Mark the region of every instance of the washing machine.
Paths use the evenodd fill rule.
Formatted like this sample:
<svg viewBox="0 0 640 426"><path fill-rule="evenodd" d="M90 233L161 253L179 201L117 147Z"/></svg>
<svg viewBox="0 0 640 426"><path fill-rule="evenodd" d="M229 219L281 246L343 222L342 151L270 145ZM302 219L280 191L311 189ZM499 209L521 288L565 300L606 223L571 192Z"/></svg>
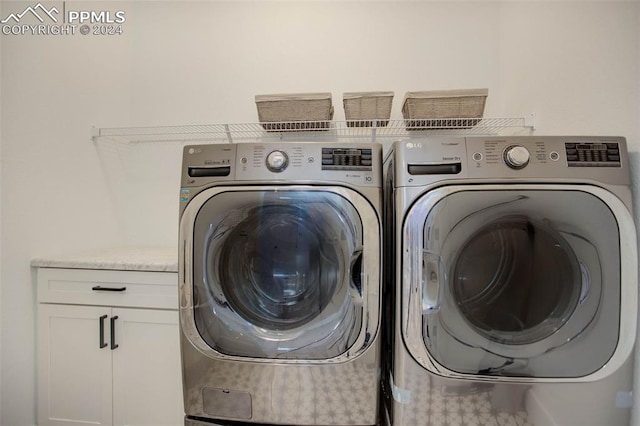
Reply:
<svg viewBox="0 0 640 426"><path fill-rule="evenodd" d="M179 260L180 327L186 425L284 424L289 425L374 425L378 419L380 370L382 158L380 144L321 142L314 141L196 145L184 147L180 201Z"/></svg>
<svg viewBox="0 0 640 426"><path fill-rule="evenodd" d="M389 267L384 290L389 300L385 328L389 348L384 375L384 422L395 425L530 425L543 426L629 425L637 303L637 242L633 219L628 156L624 137L553 137L523 136L513 137L427 138L396 142L385 162L385 186L388 205Z"/></svg>

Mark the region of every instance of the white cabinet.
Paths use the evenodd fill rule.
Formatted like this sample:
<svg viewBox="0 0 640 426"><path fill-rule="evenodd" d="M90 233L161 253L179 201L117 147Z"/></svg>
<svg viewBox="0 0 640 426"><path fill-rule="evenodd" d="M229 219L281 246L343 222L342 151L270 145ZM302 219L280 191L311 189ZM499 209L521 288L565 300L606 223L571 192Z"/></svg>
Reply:
<svg viewBox="0 0 640 426"><path fill-rule="evenodd" d="M111 425L112 419L112 356L108 348L99 348L98 339L98 319L109 312L109 308L97 307L40 304L38 308L38 404L39 412L38 421L39 426L52 425Z"/></svg>
<svg viewBox="0 0 640 426"><path fill-rule="evenodd" d="M38 294L38 426L89 425L170 426L183 424L183 411L177 301L177 273L167 272L110 271L37 268Z"/></svg>
<svg viewBox="0 0 640 426"><path fill-rule="evenodd" d="M112 318L117 317L116 337L118 346L113 352L113 419L115 425L182 425L184 421L179 343L178 311L149 310L120 308L113 309Z"/></svg>

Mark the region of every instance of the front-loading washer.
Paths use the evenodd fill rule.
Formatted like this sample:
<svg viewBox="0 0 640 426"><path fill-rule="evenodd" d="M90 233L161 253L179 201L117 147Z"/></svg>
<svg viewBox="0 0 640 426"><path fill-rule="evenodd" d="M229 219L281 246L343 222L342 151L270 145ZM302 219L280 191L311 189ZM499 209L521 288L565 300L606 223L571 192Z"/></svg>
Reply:
<svg viewBox="0 0 640 426"><path fill-rule="evenodd" d="M519 137L429 138L396 142L385 162L385 197L388 202L387 227L390 254L384 292L390 300L385 328L390 350L384 375L385 421L394 425L594 425L629 425L637 306L637 244L632 212L628 156L625 139L617 137Z"/></svg>
<svg viewBox="0 0 640 426"><path fill-rule="evenodd" d="M356 425L376 425L379 406L380 353L381 225L382 172L381 145L372 143L274 142L185 146L183 154L179 239L180 327L186 425L221 424Z"/></svg>

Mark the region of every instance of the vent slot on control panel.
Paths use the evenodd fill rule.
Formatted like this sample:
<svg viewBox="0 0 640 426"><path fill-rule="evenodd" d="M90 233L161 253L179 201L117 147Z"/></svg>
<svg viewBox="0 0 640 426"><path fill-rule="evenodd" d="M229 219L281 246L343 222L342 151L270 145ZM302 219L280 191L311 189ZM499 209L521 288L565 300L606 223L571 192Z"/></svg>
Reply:
<svg viewBox="0 0 640 426"><path fill-rule="evenodd" d="M372 171L372 149L346 148L322 148L322 170L342 170L365 171Z"/></svg>
<svg viewBox="0 0 640 426"><path fill-rule="evenodd" d="M618 143L596 143L586 142L584 143L576 142L565 143L565 150L569 167L621 167L620 151Z"/></svg>

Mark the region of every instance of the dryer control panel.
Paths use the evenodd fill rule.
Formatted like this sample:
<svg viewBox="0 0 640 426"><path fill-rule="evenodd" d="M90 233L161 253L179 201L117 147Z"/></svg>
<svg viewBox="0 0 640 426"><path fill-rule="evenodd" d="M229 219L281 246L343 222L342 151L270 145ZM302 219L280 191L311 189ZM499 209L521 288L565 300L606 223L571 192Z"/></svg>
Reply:
<svg viewBox="0 0 640 426"><path fill-rule="evenodd" d="M625 184L629 183L629 174L625 139L620 137L532 136L523 136L519 137L491 138L466 138L465 142L467 151L468 167L468 178L566 179L587 179L600 181L604 183Z"/></svg>
<svg viewBox="0 0 640 426"><path fill-rule="evenodd" d="M621 137L579 136L497 136L499 137L429 138L418 141L408 141L398 142L393 146L396 153L396 180L411 186L420 186L445 180L478 179L564 180L587 179L604 183L628 185L630 181L626 140Z"/></svg>

